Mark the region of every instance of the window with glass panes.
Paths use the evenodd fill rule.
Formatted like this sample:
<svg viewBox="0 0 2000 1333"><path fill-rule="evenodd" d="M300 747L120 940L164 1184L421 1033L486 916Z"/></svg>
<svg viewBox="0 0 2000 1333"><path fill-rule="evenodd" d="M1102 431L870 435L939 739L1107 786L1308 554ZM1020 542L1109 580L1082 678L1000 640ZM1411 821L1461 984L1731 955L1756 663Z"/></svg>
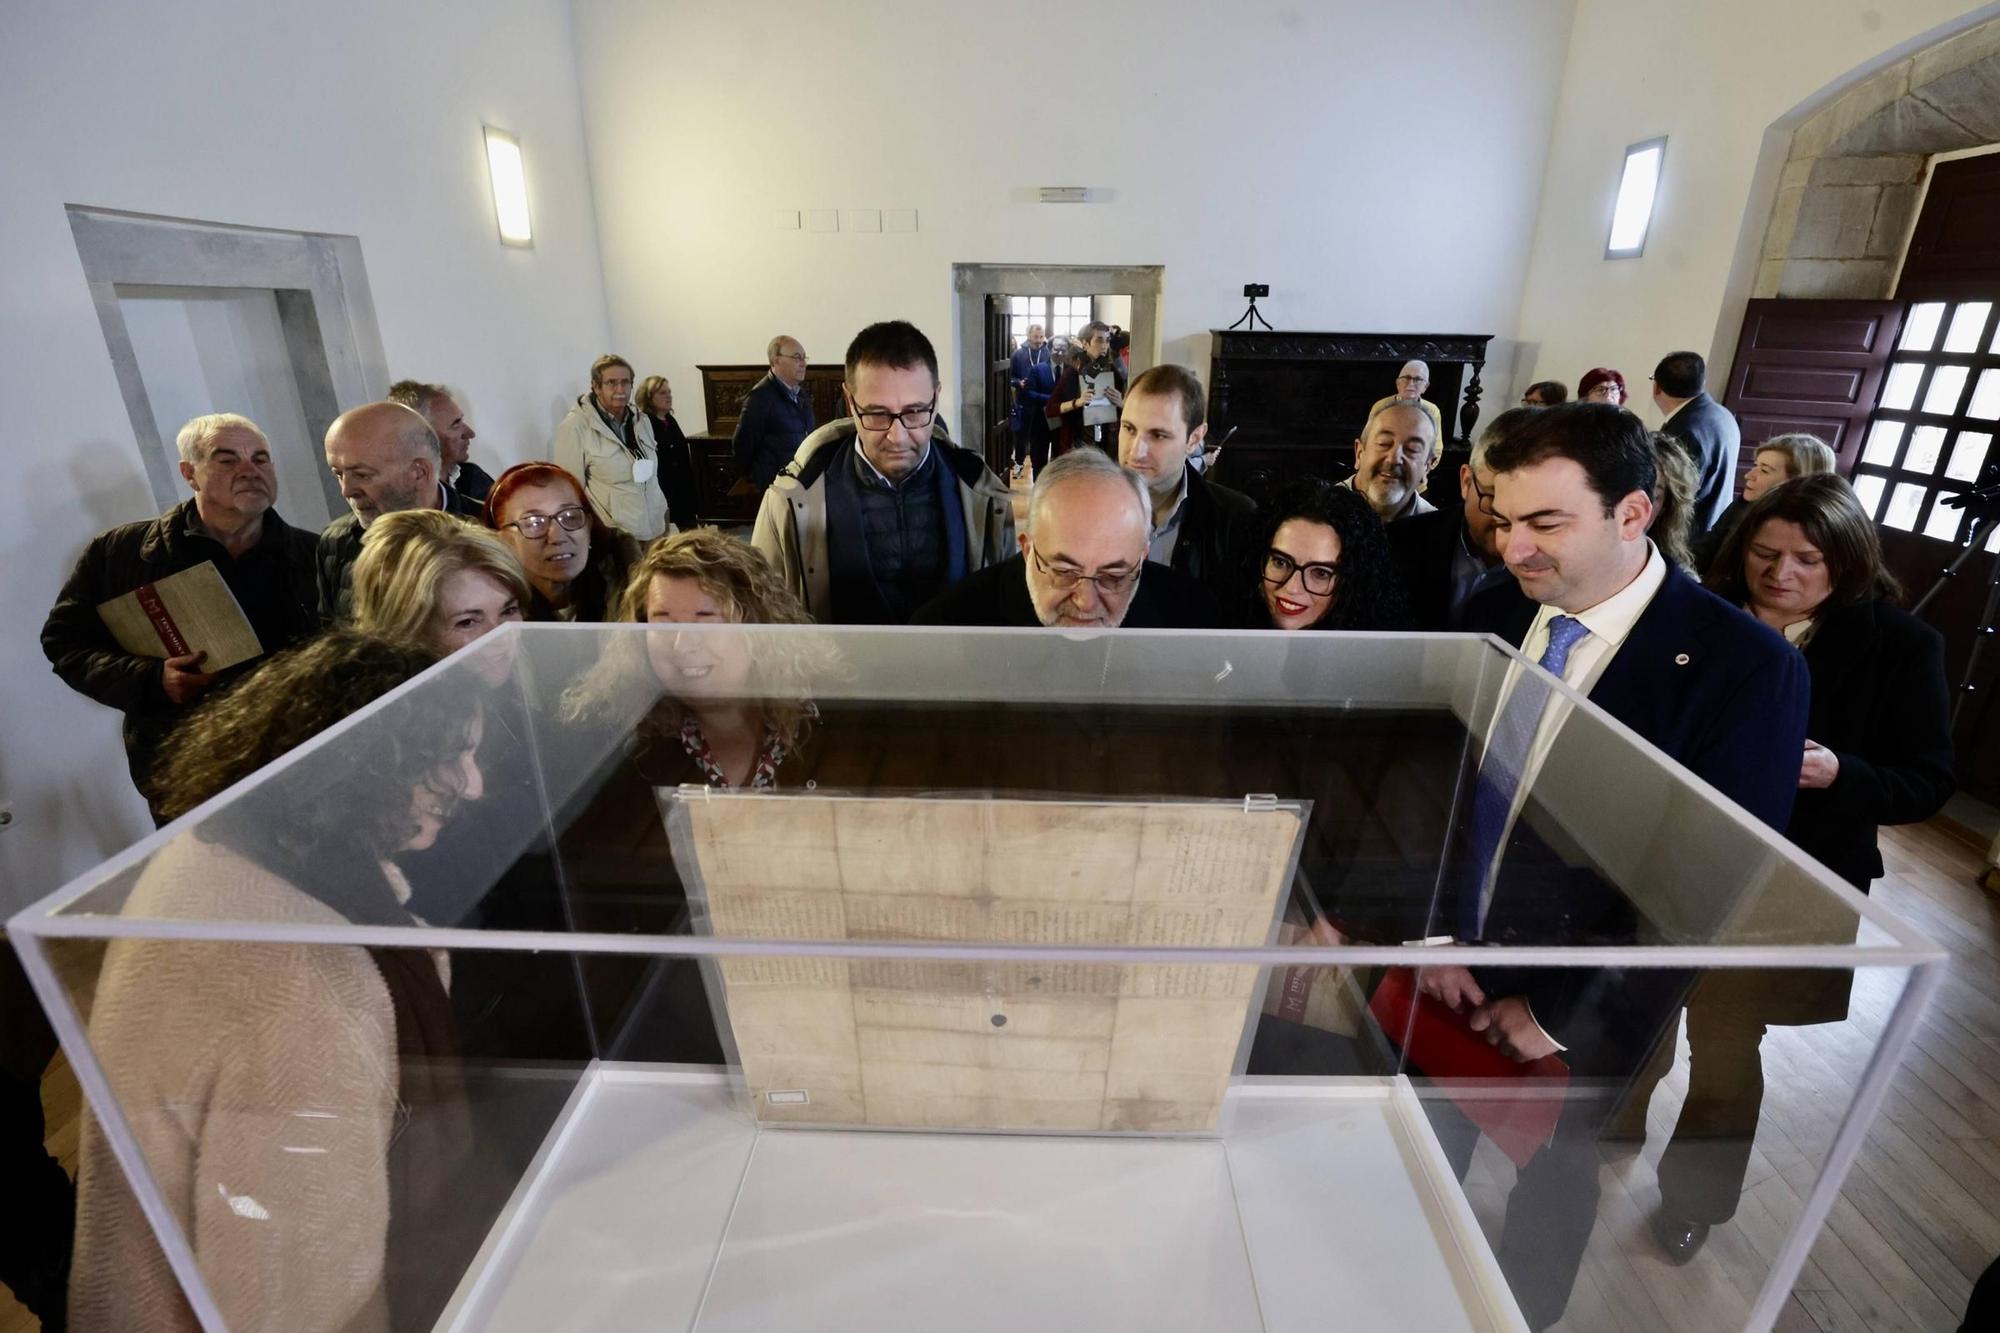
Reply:
<svg viewBox="0 0 2000 1333"><path fill-rule="evenodd" d="M1032 324L1041 324L1050 340L1071 337L1084 325L1091 321L1092 298L1088 296L1068 297L1030 297L1014 296L1009 298L1009 311L1011 346L1016 349L1026 344L1028 327Z"/></svg>
<svg viewBox="0 0 2000 1333"><path fill-rule="evenodd" d="M1960 540L1965 511L1938 502L1973 485L1992 456L1995 432L2000 430L2000 328L1995 328L1995 304L1987 301L1929 301L1910 305L1851 481L1863 507L1883 526L1948 541ZM2000 530L1987 547L2000 552Z"/></svg>

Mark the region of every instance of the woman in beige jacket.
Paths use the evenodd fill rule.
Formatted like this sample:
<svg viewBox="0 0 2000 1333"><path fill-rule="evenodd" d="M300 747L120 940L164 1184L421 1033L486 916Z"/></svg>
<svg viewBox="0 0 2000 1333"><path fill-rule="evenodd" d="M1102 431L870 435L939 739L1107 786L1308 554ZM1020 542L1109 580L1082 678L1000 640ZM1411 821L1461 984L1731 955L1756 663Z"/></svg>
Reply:
<svg viewBox="0 0 2000 1333"><path fill-rule="evenodd" d="M455 1068L446 961L420 951L336 945L120 938L107 947L88 1018L91 1048L108 1079L127 1129L214 1306L230 1330L385 1330L414 1316L389 1278L399 1233L418 1226L454 1163L446 1141L463 1142L463 1108L438 1076ZM431 845L458 802L479 797L483 781L471 757L481 726L478 701L441 689L375 717L181 833L145 863L119 911L124 918L284 925L411 924L407 885L389 857ZM281 657L192 716L169 744L155 784L170 817L181 814L424 669L429 654L338 631ZM87 1114L82 1131L70 1325L76 1330L193 1329L200 1324L114 1159L105 1127Z"/></svg>

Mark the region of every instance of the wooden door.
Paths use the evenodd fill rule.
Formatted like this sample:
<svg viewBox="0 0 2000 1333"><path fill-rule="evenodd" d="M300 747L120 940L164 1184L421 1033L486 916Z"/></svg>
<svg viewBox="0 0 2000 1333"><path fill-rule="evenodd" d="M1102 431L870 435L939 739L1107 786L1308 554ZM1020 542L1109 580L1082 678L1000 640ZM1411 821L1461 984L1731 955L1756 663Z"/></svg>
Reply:
<svg viewBox="0 0 2000 1333"><path fill-rule="evenodd" d="M1913 231L1896 291L1898 299L1990 300L2000 296L2000 153L1934 164L1919 219Z"/></svg>
<svg viewBox="0 0 2000 1333"><path fill-rule="evenodd" d="M1801 431L1817 435L1835 449L1843 476L1850 472L1857 457L1901 320L1902 303L1895 301L1794 300L1760 299L1749 302L1723 404L1738 417L1743 447L1736 466L1739 475L1754 461L1756 445L1778 434Z"/></svg>
<svg viewBox="0 0 2000 1333"><path fill-rule="evenodd" d="M1013 446L1009 424L1013 400L1010 379L1011 346L1008 297L1002 295L986 297L985 343L986 393L983 451L987 464L1003 479L1010 475Z"/></svg>

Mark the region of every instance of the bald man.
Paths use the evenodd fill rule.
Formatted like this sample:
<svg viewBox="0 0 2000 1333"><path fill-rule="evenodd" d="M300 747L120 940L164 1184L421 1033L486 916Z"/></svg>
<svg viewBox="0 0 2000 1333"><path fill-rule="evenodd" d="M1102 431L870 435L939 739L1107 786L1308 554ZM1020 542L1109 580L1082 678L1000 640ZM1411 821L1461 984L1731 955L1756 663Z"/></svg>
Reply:
<svg viewBox="0 0 2000 1333"><path fill-rule="evenodd" d="M320 616L327 625L347 619L350 608L352 564L359 554L364 530L383 513L443 507L445 496L440 482L442 462L439 438L423 415L397 402L381 401L350 409L335 420L324 439L327 464L352 512L333 521L320 535L317 551Z"/></svg>
<svg viewBox="0 0 2000 1333"><path fill-rule="evenodd" d="M792 463L803 440L814 432L817 424L809 392L804 388L810 364L808 355L798 339L780 334L767 344L768 374L757 382L747 394L731 448L743 475L760 495L783 469Z"/></svg>
<svg viewBox="0 0 2000 1333"><path fill-rule="evenodd" d="M912 624L1080 629L1151 628L1213 628L1221 622L1214 602L1200 584L1171 568L1146 559L1152 538L1152 502L1143 480L1098 449L1078 449L1051 462L1035 478L1028 511L1029 531L1018 536L1020 554L973 574L920 608Z"/></svg>

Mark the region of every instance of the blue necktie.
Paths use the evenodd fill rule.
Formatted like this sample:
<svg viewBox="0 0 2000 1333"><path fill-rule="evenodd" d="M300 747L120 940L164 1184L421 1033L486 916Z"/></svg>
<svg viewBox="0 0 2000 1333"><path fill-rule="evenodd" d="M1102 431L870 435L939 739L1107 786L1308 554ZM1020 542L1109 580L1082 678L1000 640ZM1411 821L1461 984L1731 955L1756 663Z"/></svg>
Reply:
<svg viewBox="0 0 2000 1333"><path fill-rule="evenodd" d="M1488 878L1503 840L1530 755L1534 737L1553 690L1543 679L1521 672L1492 723L1487 746L1475 784L1468 826L1471 862L1460 879L1460 939L1471 940L1481 937L1488 905ZM1549 643L1537 664L1559 679L1563 676L1571 650L1590 632L1580 620L1559 614L1549 622Z"/></svg>

